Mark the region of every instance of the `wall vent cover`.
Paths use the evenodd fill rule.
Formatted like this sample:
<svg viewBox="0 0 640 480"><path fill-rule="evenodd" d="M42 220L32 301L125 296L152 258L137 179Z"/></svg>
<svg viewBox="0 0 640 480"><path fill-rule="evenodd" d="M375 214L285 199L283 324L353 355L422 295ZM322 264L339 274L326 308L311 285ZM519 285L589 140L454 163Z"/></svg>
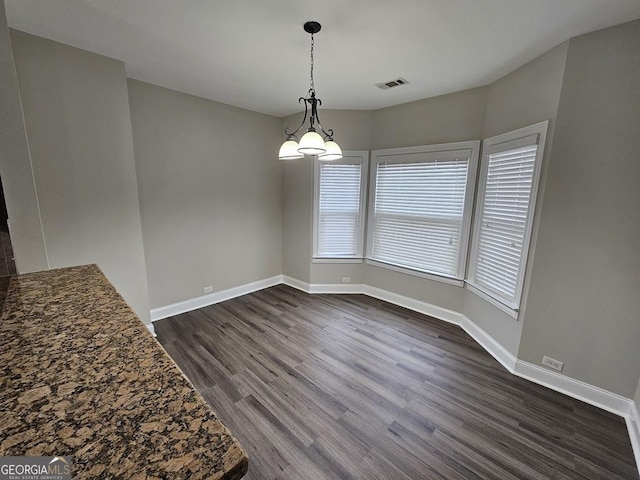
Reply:
<svg viewBox="0 0 640 480"><path fill-rule="evenodd" d="M407 84L410 83L405 79L401 77L396 79L389 81L376 84L377 87L383 90L386 90L395 87Z"/></svg>

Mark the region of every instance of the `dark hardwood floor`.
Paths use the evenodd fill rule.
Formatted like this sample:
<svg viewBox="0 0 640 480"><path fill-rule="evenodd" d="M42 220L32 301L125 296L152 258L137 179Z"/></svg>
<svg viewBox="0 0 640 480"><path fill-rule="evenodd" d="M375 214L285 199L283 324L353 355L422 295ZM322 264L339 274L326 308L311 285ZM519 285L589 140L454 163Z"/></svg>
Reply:
<svg viewBox="0 0 640 480"><path fill-rule="evenodd" d="M251 460L247 480L328 479L639 479L624 419L510 374L458 327L362 295L309 295L286 286L278 286L154 323L160 342L243 445Z"/></svg>

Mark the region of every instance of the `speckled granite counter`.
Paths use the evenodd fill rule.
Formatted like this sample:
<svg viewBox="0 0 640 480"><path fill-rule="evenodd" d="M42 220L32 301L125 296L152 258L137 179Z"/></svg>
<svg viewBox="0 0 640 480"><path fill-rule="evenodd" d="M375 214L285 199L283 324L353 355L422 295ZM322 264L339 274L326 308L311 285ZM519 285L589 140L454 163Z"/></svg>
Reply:
<svg viewBox="0 0 640 480"><path fill-rule="evenodd" d="M240 479L247 470L248 458L238 443L216 417L214 413L96 266L90 265L17 276L11 280L0 325L0 456L39 455L73 456L73 478L187 478Z"/></svg>

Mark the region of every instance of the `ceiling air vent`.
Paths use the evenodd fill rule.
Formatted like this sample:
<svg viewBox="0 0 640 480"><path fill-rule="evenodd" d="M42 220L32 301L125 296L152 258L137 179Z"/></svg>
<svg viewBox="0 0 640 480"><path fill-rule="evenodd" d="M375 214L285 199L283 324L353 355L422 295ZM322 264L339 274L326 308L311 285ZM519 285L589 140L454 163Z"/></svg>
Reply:
<svg viewBox="0 0 640 480"><path fill-rule="evenodd" d="M383 90L386 90L395 87L407 84L410 83L405 79L401 77L394 80L389 81L376 84L377 87Z"/></svg>

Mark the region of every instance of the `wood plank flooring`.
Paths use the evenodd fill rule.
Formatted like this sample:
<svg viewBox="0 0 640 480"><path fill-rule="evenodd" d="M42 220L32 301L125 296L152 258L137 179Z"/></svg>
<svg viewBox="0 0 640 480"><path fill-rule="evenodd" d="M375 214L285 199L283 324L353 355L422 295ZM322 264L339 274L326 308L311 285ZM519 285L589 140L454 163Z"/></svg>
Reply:
<svg viewBox="0 0 640 480"><path fill-rule="evenodd" d="M246 480L399 479L639 479L624 419L511 375L460 328L363 295L309 295L282 285L154 323L159 341L243 445L251 460Z"/></svg>

